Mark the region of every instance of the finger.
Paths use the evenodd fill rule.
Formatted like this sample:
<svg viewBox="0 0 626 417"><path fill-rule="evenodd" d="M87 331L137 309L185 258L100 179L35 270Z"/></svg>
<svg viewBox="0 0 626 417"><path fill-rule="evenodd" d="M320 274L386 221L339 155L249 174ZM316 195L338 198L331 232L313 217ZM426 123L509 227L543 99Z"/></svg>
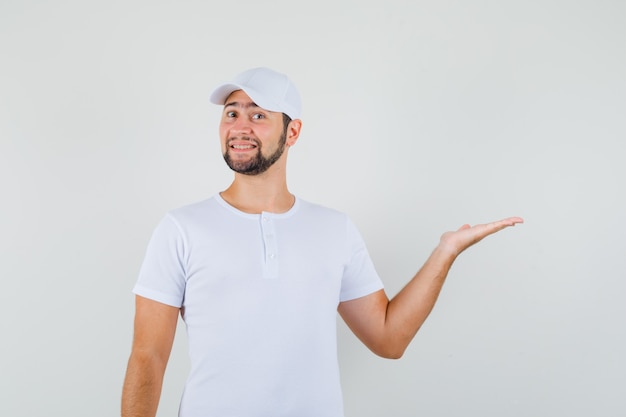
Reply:
<svg viewBox="0 0 626 417"><path fill-rule="evenodd" d="M523 218L515 216L516 217L510 217L489 223L475 225L473 228L485 228L489 229L494 228L499 229L510 226L514 226L516 224L524 222ZM464 230L473 227L468 224L465 224L457 230Z"/></svg>
<svg viewBox="0 0 626 417"><path fill-rule="evenodd" d="M501 223L505 225L506 226L514 226L515 224L522 223L524 222L523 218L519 217L508 217L510 218L503 219L496 223Z"/></svg>
<svg viewBox="0 0 626 417"><path fill-rule="evenodd" d="M467 225L462 226L458 231L464 230L470 228L476 231L480 235L489 235L499 231L507 227L513 226L518 223L523 223L523 219L519 217L510 217L501 220L483 224L478 224L471 227Z"/></svg>
<svg viewBox="0 0 626 417"><path fill-rule="evenodd" d="M519 223L523 223L523 219L520 217L510 217L501 220L484 225L487 230L489 230L489 234L494 233L501 230L505 228L514 226Z"/></svg>

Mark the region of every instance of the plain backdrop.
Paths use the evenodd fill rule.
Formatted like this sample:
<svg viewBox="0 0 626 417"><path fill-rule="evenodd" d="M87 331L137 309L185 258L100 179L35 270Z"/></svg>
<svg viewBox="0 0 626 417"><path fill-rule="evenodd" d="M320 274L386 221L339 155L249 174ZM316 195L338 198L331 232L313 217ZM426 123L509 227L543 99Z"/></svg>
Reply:
<svg viewBox="0 0 626 417"><path fill-rule="evenodd" d="M122 383L131 344L134 301L132 290L150 233L167 210L209 197L225 188L233 177L221 158L216 127L221 109L207 101L212 88L250 66L268 66L289 74L301 91L304 104L302 136L289 155L289 189L299 197L348 212L361 231L390 296L395 294L423 263L442 233L468 223L480 223L515 215L524 217L526 223L492 236L461 255L452 269L436 308L400 361L376 358L339 322L339 354L347 417L410 416L626 416L626 279L623 141L626 137L626 3L617 0L439 1L170 1L0 0L0 310L0 416L118 416ZM159 416L175 416L188 367L184 324L180 324L166 377Z"/></svg>

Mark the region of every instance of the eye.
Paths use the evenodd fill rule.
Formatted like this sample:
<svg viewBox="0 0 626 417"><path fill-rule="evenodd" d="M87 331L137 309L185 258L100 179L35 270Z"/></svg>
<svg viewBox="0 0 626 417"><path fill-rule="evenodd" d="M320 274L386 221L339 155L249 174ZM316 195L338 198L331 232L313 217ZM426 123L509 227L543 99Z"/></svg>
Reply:
<svg viewBox="0 0 626 417"><path fill-rule="evenodd" d="M235 117L236 115L237 114L233 111L229 111L225 113L226 117L231 118Z"/></svg>
<svg viewBox="0 0 626 417"><path fill-rule="evenodd" d="M261 113L254 113L251 118L254 120L260 120L265 118L265 115Z"/></svg>

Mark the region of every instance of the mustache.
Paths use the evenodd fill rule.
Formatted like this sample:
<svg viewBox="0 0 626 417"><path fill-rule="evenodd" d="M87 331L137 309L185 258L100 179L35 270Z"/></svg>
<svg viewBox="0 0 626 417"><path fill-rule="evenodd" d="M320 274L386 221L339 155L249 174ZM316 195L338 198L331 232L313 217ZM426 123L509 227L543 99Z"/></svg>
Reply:
<svg viewBox="0 0 626 417"><path fill-rule="evenodd" d="M227 142L227 145L230 146L232 142L237 141L247 141L251 142L258 147L260 146L260 142L255 138L247 136L233 136L235 137L230 137Z"/></svg>

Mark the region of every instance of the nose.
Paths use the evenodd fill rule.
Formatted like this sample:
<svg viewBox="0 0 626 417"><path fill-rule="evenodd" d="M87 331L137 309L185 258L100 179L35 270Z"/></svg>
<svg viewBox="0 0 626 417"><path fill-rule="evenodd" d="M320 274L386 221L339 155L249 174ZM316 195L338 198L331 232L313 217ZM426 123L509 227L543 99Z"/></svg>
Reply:
<svg viewBox="0 0 626 417"><path fill-rule="evenodd" d="M251 127L250 123L246 118L242 117L238 117L233 124L232 124L230 129L232 133L240 134L246 134L251 132Z"/></svg>

